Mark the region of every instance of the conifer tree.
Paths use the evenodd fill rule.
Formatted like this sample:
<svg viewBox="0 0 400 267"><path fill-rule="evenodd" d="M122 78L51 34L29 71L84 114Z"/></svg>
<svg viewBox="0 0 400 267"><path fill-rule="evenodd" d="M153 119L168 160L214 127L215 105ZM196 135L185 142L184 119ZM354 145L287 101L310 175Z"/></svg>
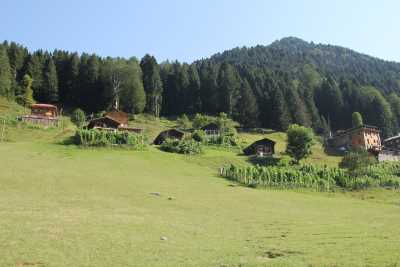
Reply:
<svg viewBox="0 0 400 267"><path fill-rule="evenodd" d="M14 95L12 91L12 76L9 62L6 50L4 47L0 45L0 96L1 96L9 98L13 98Z"/></svg>
<svg viewBox="0 0 400 267"><path fill-rule="evenodd" d="M56 67L52 58L51 57L47 60L44 72L44 79L43 88L41 94L41 100L45 102L54 103L58 102L58 81Z"/></svg>
<svg viewBox="0 0 400 267"><path fill-rule="evenodd" d="M143 81L144 89L146 93L146 111L152 114L157 117L160 115L162 100L163 84L160 75L160 70L156 60L154 57L147 54L142 59L140 63L141 68L143 73Z"/></svg>
<svg viewBox="0 0 400 267"><path fill-rule="evenodd" d="M240 92L240 98L237 104L236 113L235 117L237 121L247 128L253 127L257 126L258 122L258 114L259 114L257 101L247 80L245 79L242 84Z"/></svg>
<svg viewBox="0 0 400 267"><path fill-rule="evenodd" d="M238 98L240 87L240 80L236 71L233 66L227 63L223 63L219 70L218 79L219 108L219 111L228 114L228 116L232 116Z"/></svg>

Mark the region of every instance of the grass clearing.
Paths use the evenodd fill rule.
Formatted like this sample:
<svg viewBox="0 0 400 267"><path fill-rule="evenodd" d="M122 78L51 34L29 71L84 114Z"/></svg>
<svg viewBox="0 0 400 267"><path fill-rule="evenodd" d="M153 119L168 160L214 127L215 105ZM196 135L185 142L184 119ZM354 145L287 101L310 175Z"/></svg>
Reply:
<svg viewBox="0 0 400 267"><path fill-rule="evenodd" d="M145 151L130 151L122 149L82 149L75 146L64 146L57 143L70 133L55 129L16 129L11 130L13 142L0 143L0 266L217 266L395 266L400 263L400 211L399 192L379 189L359 192L320 193L304 191L260 190L237 186L217 176L218 167L225 163L249 164L244 156L239 156L233 151L208 147L203 155L189 156L163 152L154 146Z"/></svg>

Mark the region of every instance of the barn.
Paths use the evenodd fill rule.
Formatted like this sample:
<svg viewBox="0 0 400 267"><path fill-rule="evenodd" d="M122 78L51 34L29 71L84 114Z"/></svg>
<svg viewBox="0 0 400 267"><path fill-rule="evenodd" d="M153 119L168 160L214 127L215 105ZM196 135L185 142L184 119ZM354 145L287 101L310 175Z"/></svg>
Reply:
<svg viewBox="0 0 400 267"><path fill-rule="evenodd" d="M272 156L275 152L274 145L275 147L276 142L267 138L265 138L260 140L256 141L244 149L243 151L245 155L249 155L268 156Z"/></svg>
<svg viewBox="0 0 400 267"><path fill-rule="evenodd" d="M167 139L171 139L180 140L184 137L184 133L181 131L174 129L170 129L160 133L155 139L153 143L156 145L160 145Z"/></svg>

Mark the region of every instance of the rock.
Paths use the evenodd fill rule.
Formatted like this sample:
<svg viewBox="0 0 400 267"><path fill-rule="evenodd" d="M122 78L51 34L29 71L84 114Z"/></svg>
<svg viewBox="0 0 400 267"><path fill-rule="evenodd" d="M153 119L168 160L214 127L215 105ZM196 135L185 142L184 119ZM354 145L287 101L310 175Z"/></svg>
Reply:
<svg viewBox="0 0 400 267"><path fill-rule="evenodd" d="M170 196L169 195L168 200L174 200L176 198L172 196Z"/></svg>
<svg viewBox="0 0 400 267"><path fill-rule="evenodd" d="M168 238L164 236L162 236L161 235L160 240L164 241L168 240Z"/></svg>

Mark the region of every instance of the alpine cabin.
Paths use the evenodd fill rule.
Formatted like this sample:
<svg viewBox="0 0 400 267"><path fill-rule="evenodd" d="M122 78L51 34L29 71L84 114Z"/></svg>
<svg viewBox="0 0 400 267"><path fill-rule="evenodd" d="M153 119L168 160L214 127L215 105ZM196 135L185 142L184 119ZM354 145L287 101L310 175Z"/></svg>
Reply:
<svg viewBox="0 0 400 267"><path fill-rule="evenodd" d="M31 114L22 116L21 119L22 121L35 124L39 124L47 126L58 126L59 119L58 116L59 116L57 107L55 105L47 104L32 104L30 108L31 108Z"/></svg>
<svg viewBox="0 0 400 267"><path fill-rule="evenodd" d="M243 150L244 154L249 156L254 155L261 156L259 157L269 156L273 156L275 153L275 149L274 149L276 142L267 138L266 138L256 141L247 147Z"/></svg>

